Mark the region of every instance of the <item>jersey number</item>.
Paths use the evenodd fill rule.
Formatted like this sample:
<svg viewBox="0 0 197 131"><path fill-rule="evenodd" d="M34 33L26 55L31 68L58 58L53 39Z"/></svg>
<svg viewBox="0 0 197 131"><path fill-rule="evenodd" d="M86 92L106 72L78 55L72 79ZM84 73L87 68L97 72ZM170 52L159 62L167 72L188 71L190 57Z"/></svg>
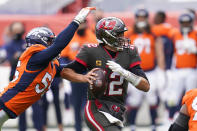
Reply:
<svg viewBox="0 0 197 131"><path fill-rule="evenodd" d="M119 76L121 75L115 72L113 72L109 77L111 81L110 80L109 87L109 91L108 95L122 95L123 89L121 88L116 88L118 87L122 87L122 86L124 79L122 76Z"/></svg>
<svg viewBox="0 0 197 131"><path fill-rule="evenodd" d="M144 49L145 53L149 54L151 51L151 43L150 39L146 38L138 38L134 40L134 44L138 49L139 54L141 54Z"/></svg>
<svg viewBox="0 0 197 131"><path fill-rule="evenodd" d="M10 82L14 82L18 79L19 75L19 71L17 69L15 72L14 79ZM21 64L21 61L18 61L17 66L18 68Z"/></svg>
<svg viewBox="0 0 197 131"><path fill-rule="evenodd" d="M47 72L42 79L42 81L41 81L44 86L44 88L40 89L40 84L37 84L35 88L35 91L38 93L42 93L47 87L50 88L50 86L48 86L47 78L49 82L52 81L52 76ZM16 69L14 79L11 81L14 82L18 79L19 75L19 71L17 70ZM21 61L18 61L17 66L18 67L20 67L21 63Z"/></svg>
<svg viewBox="0 0 197 131"><path fill-rule="evenodd" d="M40 89L40 84L37 84L35 88L35 90L37 93L41 93L44 92L44 91L47 87L50 88L50 84L48 87L48 82L49 80L49 82L52 81L52 77L47 71L46 73L42 79L42 81L41 81L44 86L44 88ZM48 79L48 81L46 80Z"/></svg>
<svg viewBox="0 0 197 131"><path fill-rule="evenodd" d="M195 116L194 114L193 120L197 120L197 98L196 96L192 103L192 108L195 112L196 110Z"/></svg>

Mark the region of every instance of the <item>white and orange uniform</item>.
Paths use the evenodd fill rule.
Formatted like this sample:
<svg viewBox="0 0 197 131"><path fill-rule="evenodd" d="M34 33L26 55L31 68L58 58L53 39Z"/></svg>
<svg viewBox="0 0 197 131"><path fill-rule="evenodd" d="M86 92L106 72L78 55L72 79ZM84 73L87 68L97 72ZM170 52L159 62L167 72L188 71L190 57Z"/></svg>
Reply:
<svg viewBox="0 0 197 131"><path fill-rule="evenodd" d="M191 31L191 32L185 35L184 36L181 32L177 32L173 35L174 51L173 61L172 74L171 84L170 91L167 93L170 93L168 99L168 103L174 104L177 105L180 100L182 96L183 91L185 90L187 91L194 88L197 88L197 55L196 53L191 51L191 49L197 48L197 34L195 31Z"/></svg>
<svg viewBox="0 0 197 131"><path fill-rule="evenodd" d="M130 84L128 85L132 87L128 87L128 93L129 95L127 101L128 99L128 104L133 107L139 107L142 102L144 96L148 96L146 98L150 106L155 106L157 103L157 95L156 91L158 83L157 82L157 75L158 73L155 67L156 67L155 47L155 38L153 34L143 33L141 34L132 34L130 37L132 45L133 44L137 47L141 58L141 68L144 70L147 77L150 83L151 87L149 92L147 93L142 92L131 86L133 85Z"/></svg>

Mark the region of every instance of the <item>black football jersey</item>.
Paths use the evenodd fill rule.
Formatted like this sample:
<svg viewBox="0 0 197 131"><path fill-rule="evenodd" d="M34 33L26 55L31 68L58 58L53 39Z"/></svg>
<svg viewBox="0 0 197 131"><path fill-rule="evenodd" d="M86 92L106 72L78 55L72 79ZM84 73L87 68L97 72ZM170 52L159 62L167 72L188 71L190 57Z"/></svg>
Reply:
<svg viewBox="0 0 197 131"><path fill-rule="evenodd" d="M125 69L127 70L139 64L141 60L136 48L132 45L128 48L124 48L123 51L117 52L115 57L113 59L112 57L105 48L104 46L95 44L87 44L82 47L80 51L76 57L76 61L77 61L87 67L88 71L94 68L101 68L105 70L106 76L106 83L107 89L105 93L99 99L112 101L124 104L127 93L127 89L128 83L120 74L111 71L106 64L108 60L112 60L119 64ZM89 90L88 93L88 99L90 100L94 99Z"/></svg>

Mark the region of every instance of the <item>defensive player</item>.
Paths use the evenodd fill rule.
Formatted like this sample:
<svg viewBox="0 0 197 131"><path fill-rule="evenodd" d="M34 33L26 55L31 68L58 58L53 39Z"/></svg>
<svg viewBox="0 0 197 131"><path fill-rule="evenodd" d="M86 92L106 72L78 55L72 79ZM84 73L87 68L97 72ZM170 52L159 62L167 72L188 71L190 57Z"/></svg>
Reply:
<svg viewBox="0 0 197 131"><path fill-rule="evenodd" d="M173 63L171 73L171 79L169 79L169 85L167 91L168 96L166 97L167 99L167 103L170 108L172 108L169 113L170 113L170 119L172 119L174 115L177 110L176 108L179 104L184 90L189 91L189 90L197 87L197 77L196 73L197 63L197 38L196 31L194 31L193 27L193 23L194 21L190 14L186 13L180 15L179 20L180 29L172 35L174 48L173 55Z"/></svg>
<svg viewBox="0 0 197 131"><path fill-rule="evenodd" d="M68 80L73 80L78 73L79 72L92 69L96 67L103 68L106 72L106 91L99 98L95 98L91 93L90 88L88 91L88 100L85 109L85 119L88 126L91 130L96 131L119 131L123 125L123 114L125 110L124 104L127 93L127 87L129 82L134 85L138 89L147 92L149 89L149 83L143 71L140 66L141 61L138 53L136 47L130 45L129 40L124 37L124 33L127 29L123 21L118 18L114 17L109 17L101 19L97 24L96 27L96 36L98 40L99 44L92 44L84 45L76 57L76 60L69 64L64 69L65 76L67 76Z"/></svg>
<svg viewBox="0 0 197 131"><path fill-rule="evenodd" d="M61 51L62 51L72 38L80 23L82 23L91 10L96 9L92 7L87 7L82 9L74 19L69 25L69 26L62 31L55 40L54 33L49 29L45 27L39 27L32 30L27 34L26 39L27 44L28 48L24 52L19 59L16 70L14 79L13 79L0 95L0 128L4 122L10 118L15 118L24 111L30 106L34 103L41 98L41 97L50 87L51 82L52 82L54 77L60 73L64 71L59 65L58 61L56 58ZM91 83L94 78L90 72L85 75L77 75L73 81L78 82L87 82ZM61 75L64 79L65 77L63 73Z"/></svg>
<svg viewBox="0 0 197 131"><path fill-rule="evenodd" d="M170 131L196 131L197 129L197 114L196 116L197 112L197 89L193 89L189 91L185 94L185 95L182 100L182 106L180 110L180 112L174 123L172 124L169 130Z"/></svg>

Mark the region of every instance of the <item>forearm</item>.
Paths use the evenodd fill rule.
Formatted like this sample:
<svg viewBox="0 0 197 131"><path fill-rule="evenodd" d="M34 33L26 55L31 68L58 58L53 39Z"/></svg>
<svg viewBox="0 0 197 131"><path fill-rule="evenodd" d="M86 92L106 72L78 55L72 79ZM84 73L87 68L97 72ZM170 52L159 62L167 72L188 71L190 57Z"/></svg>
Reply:
<svg viewBox="0 0 197 131"><path fill-rule="evenodd" d="M84 79L84 75L76 73L75 71L69 68L63 68L63 69L60 74L62 78L66 79L73 82L83 82L81 83L85 82L83 83L88 82Z"/></svg>
<svg viewBox="0 0 197 131"><path fill-rule="evenodd" d="M142 77L141 78L141 79L138 85L135 86L136 88L145 92L148 92L150 88L150 85L147 80Z"/></svg>
<svg viewBox="0 0 197 131"><path fill-rule="evenodd" d="M126 80L135 86L136 88L145 92L149 91L150 87L148 80L147 80L144 78L140 76L136 75L133 73L127 70L124 70L123 76L124 76Z"/></svg>

